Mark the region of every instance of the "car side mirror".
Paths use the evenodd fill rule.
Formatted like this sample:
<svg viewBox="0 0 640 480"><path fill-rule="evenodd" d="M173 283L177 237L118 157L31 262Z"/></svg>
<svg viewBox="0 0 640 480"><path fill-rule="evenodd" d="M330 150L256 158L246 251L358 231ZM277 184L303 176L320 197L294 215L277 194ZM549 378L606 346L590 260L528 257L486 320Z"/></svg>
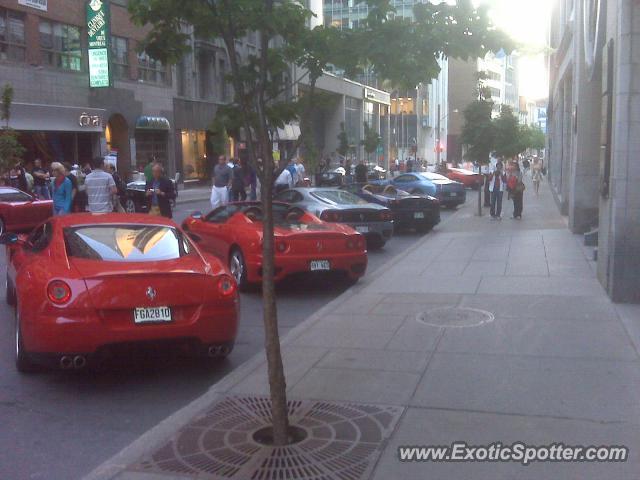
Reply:
<svg viewBox="0 0 640 480"><path fill-rule="evenodd" d="M194 211L191 215L192 218L197 219L202 219L203 217L203 215L201 211Z"/></svg>
<svg viewBox="0 0 640 480"><path fill-rule="evenodd" d="M18 243L19 239L18 235L14 233L5 233L1 235L0 236L0 244L5 245L12 245Z"/></svg>

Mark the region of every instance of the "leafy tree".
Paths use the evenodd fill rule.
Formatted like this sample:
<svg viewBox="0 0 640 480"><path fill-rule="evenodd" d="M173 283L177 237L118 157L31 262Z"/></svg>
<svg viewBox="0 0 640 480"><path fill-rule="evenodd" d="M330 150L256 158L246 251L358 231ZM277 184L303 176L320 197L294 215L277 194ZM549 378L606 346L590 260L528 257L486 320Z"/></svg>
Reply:
<svg viewBox="0 0 640 480"><path fill-rule="evenodd" d="M522 133L523 141L525 149L530 149L541 150L545 148L545 141L546 143L545 135L541 128L534 126L522 126Z"/></svg>
<svg viewBox="0 0 640 480"><path fill-rule="evenodd" d="M143 47L152 57L174 64L189 50L189 36L183 25L192 25L196 38L208 41L221 39L227 50L230 68L227 79L233 86L234 98L230 105L219 108L218 113L230 134L243 133L250 159L260 180L263 215L263 304L265 340L272 408L273 438L275 445L285 445L289 441L285 381L280 350L274 282L274 240L272 202L273 182L284 166L274 164L271 139L275 129L295 120L300 120L303 136L308 136L315 101L316 83L330 63L350 73L370 68L383 80L413 88L421 81L434 77L439 72L438 59L444 56L459 58L483 57L487 52L510 48L507 39L492 26L484 7L476 9L470 0L458 0L455 6L426 4L415 7L416 22L410 23L389 16L392 10L389 0L365 0L370 8L369 19L356 30L340 30L330 27L306 28L312 12L296 1L277 0L129 0L129 9L135 22L149 28ZM256 54L241 58L236 45L251 32L256 32L261 48ZM291 85L301 87L304 78L304 95L290 96ZM293 72L298 72L298 78L292 78Z"/></svg>
<svg viewBox="0 0 640 480"><path fill-rule="evenodd" d="M11 106L13 98L13 89L10 84L6 84L3 88L2 93L2 98L0 107L1 117L5 124L0 133L0 171L4 172L12 166L24 153L25 149L20 143L16 134L13 130L9 128L9 124L11 113Z"/></svg>
<svg viewBox="0 0 640 480"><path fill-rule="evenodd" d="M523 152L526 148L523 141L523 131L515 114L510 106L502 104L499 116L494 120L495 132L495 150L498 155L507 158L512 158Z"/></svg>
<svg viewBox="0 0 640 480"><path fill-rule="evenodd" d="M340 122L340 132L337 137L339 142L338 148L336 150L337 153L343 157L344 157L348 154L350 149L350 145L348 135L346 131L344 122Z"/></svg>
<svg viewBox="0 0 640 480"><path fill-rule="evenodd" d="M364 121L364 138L361 142L367 155L367 161L370 162L370 155L376 152L378 148L382 143L382 139L378 132L374 129L369 126L368 122Z"/></svg>

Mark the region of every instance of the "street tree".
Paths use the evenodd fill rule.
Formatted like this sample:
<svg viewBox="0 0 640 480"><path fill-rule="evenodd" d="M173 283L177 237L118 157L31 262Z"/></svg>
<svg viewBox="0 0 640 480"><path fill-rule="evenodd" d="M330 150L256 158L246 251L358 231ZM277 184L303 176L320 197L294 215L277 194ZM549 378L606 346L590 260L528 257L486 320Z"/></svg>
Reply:
<svg viewBox="0 0 640 480"><path fill-rule="evenodd" d="M541 128L537 126L532 125L528 126L524 125L526 126L522 126L522 137L525 149L541 150L545 148L545 135Z"/></svg>
<svg viewBox="0 0 640 480"><path fill-rule="evenodd" d="M514 113L512 108L508 105L502 104L500 110L500 115L494 120L495 134L495 152L500 156L510 159L515 157L526 149L524 134L517 117Z"/></svg>
<svg viewBox="0 0 640 480"><path fill-rule="evenodd" d="M492 119L492 114L494 103L491 99L491 94L485 86L486 75L482 72L478 74L478 81L476 91L477 99L468 105L463 112L464 118L464 123L461 134L461 143L467 147L465 158L473 162L477 166L480 173L482 172L482 166L488 164L491 153L495 147L496 131L494 123ZM482 216L482 188L479 188L478 195L478 216Z"/></svg>
<svg viewBox="0 0 640 480"><path fill-rule="evenodd" d="M415 7L416 21L412 23L391 17L392 9L388 0L365 0L370 8L369 18L360 28L343 30L321 26L309 30L308 23L313 13L297 1L279 0L129 0L129 9L135 22L149 29L142 46L150 56L168 63L176 63L189 49L189 34L184 25L192 25L195 37L207 41L223 40L231 69L226 78L233 87L233 102L218 109L216 115L223 119L227 131L242 135L247 147L249 158L260 180L263 215L263 308L274 445L284 445L290 442L286 400L286 386L280 349L274 281L274 244L272 198L274 180L284 166L275 164L271 143L276 129L294 120L300 121L303 136L309 136L317 81L330 64L342 69L349 75L370 68L382 80L412 88L420 82L435 77L439 71L438 60L444 56L467 58L483 57L487 52L509 47L508 39L493 27L484 8L475 8L470 0L458 0L455 5L429 3ZM236 45L250 33L256 32L261 48L242 59ZM296 96L289 95L294 85L303 93Z"/></svg>
<svg viewBox="0 0 640 480"><path fill-rule="evenodd" d="M10 128L11 107L13 99L13 89L10 84L6 84L2 90L2 96L0 106L0 118L4 123L0 132L0 173L8 170L24 153L25 149L19 142L16 132Z"/></svg>
<svg viewBox="0 0 640 480"><path fill-rule="evenodd" d="M382 138L375 129L370 127L368 122L364 121L364 137L361 142L367 155L367 161L369 164L371 154L376 152L378 148L382 143Z"/></svg>
<svg viewBox="0 0 640 480"><path fill-rule="evenodd" d="M341 157L345 158L348 153L349 153L350 147L349 139L348 135L346 131L344 122L340 122L340 131L337 137L339 143L336 151Z"/></svg>

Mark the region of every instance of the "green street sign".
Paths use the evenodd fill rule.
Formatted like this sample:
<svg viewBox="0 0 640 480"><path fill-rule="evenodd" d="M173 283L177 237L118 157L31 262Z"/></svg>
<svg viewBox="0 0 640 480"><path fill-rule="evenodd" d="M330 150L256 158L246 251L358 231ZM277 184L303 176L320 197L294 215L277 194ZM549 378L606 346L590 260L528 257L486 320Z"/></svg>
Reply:
<svg viewBox="0 0 640 480"><path fill-rule="evenodd" d="M109 57L109 9L108 0L88 0L86 6L86 17L88 37L89 82L91 88L100 88L109 87L111 83Z"/></svg>

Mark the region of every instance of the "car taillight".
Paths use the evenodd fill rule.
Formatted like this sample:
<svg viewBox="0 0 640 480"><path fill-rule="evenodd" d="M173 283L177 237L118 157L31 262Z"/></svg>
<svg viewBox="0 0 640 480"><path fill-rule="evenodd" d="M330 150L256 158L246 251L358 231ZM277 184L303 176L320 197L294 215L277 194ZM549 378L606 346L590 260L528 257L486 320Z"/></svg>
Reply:
<svg viewBox="0 0 640 480"><path fill-rule="evenodd" d="M358 238L351 238L347 240L347 249L354 250L360 250L364 249L365 244L364 239L360 236L356 237Z"/></svg>
<svg viewBox="0 0 640 480"><path fill-rule="evenodd" d="M236 284L235 280L231 277L227 275L222 275L218 281L218 288L221 295L225 297L231 296L235 293L236 289Z"/></svg>
<svg viewBox="0 0 640 480"><path fill-rule="evenodd" d="M67 303L70 299L72 294L69 285L63 281L59 280L55 280L50 282L47 288L47 293L49 300L53 303L58 305Z"/></svg>
<svg viewBox="0 0 640 480"><path fill-rule="evenodd" d="M276 241L276 251L279 253L285 253L288 248L287 242L279 240L281 241Z"/></svg>
<svg viewBox="0 0 640 480"><path fill-rule="evenodd" d="M342 217L340 213L336 211L331 210L327 210L323 212L322 211L321 217L320 215L321 220L329 222L340 222Z"/></svg>
<svg viewBox="0 0 640 480"><path fill-rule="evenodd" d="M385 210L380 213L380 219L383 221L390 221L393 219L393 215L391 211Z"/></svg>

